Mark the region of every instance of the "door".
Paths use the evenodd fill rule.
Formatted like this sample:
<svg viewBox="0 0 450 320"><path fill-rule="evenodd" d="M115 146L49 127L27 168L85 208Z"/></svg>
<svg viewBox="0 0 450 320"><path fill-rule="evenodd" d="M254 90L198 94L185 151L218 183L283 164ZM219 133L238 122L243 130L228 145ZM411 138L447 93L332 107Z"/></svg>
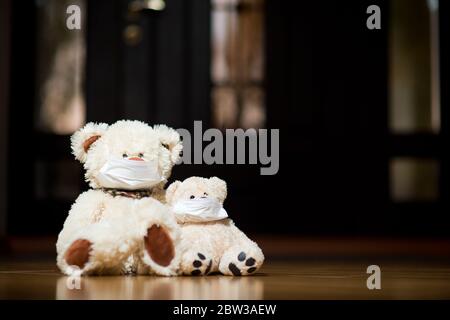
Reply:
<svg viewBox="0 0 450 320"><path fill-rule="evenodd" d="M222 103L227 95L214 94L227 89L235 97L236 117L242 117L245 92L260 92L264 121L255 128L280 129L280 166L277 175L260 176L260 164L183 164L175 167L170 182L192 176L218 176L227 180L229 191L225 206L244 231L264 234L325 235L448 235L449 223L447 218L448 200L448 115L443 106L448 103L448 49L445 41L440 41L440 118L440 131L398 133L391 127L393 102L391 34L398 1L360 1L340 3L334 1L298 2L248 0L238 1L174 0L158 1L99 0L86 2L83 38L86 50L84 84L85 122L92 121L111 123L123 118L141 120L151 124L164 123L175 128L193 129L194 120L202 121L203 131L212 126L222 129L230 126L219 125L216 118L215 99ZM38 70L35 54L41 40L38 34L30 33L39 18L39 8L33 0L13 3L11 96L8 163L9 175L8 232L13 233L55 234L59 231L72 202L88 186L83 181L83 170L70 154L69 141L70 133L61 134L36 127ZM215 71L217 24L220 16L226 16L237 31L231 46L238 51L226 54L224 60L238 76L218 81ZM428 197L399 197L397 177L412 168L417 177L426 177L427 188L420 178L406 183L428 191ZM377 4L382 11L380 31L366 28L367 6ZM448 34L448 6L442 2L438 12L439 37L444 40ZM259 59L263 75L239 71ZM242 47L259 40L262 54L254 55ZM426 1L416 0L414 5L427 11ZM242 122L236 122L230 127L240 127Z"/></svg>

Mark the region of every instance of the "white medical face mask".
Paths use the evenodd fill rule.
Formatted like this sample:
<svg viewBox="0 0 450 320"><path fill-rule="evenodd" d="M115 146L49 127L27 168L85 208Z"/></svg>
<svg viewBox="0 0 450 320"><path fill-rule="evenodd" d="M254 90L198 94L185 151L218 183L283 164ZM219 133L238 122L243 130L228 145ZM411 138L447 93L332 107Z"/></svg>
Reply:
<svg viewBox="0 0 450 320"><path fill-rule="evenodd" d="M148 189L166 180L159 174L158 165L155 161L150 162L146 161L139 161L117 158L110 158L100 170L100 171L96 178L102 187L129 190Z"/></svg>
<svg viewBox="0 0 450 320"><path fill-rule="evenodd" d="M181 222L204 222L220 220L224 219L228 217L227 213L219 201L209 198L194 198L196 199L185 200L179 201L174 204L172 208L178 221Z"/></svg>

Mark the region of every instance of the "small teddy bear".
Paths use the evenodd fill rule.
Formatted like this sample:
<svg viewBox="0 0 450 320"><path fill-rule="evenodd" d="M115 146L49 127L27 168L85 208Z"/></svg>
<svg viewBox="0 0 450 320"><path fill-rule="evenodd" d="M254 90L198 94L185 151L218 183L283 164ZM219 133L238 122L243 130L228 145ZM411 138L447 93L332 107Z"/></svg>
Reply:
<svg viewBox="0 0 450 320"><path fill-rule="evenodd" d="M57 265L64 274L120 274L130 272L142 274L176 275L180 262L179 239L179 227L169 207L161 202L164 198L164 186L171 173L172 168L179 158L182 147L179 134L174 130L163 125L150 126L140 121L119 121L112 125L89 123L72 135L72 149L75 156L84 166L86 170L85 177L92 189L81 194L72 207L57 240Z"/></svg>
<svg viewBox="0 0 450 320"><path fill-rule="evenodd" d="M212 272L220 271L224 275L240 276L253 274L263 265L264 257L261 249L241 231L237 228L231 219L227 218L227 214L223 207L223 203L227 195L227 185L224 181L216 177L209 178L191 177L182 182L176 181L171 184L166 191L166 201L172 208L176 218L181 227L181 247L182 253L180 269L180 273L187 275L207 275Z"/></svg>

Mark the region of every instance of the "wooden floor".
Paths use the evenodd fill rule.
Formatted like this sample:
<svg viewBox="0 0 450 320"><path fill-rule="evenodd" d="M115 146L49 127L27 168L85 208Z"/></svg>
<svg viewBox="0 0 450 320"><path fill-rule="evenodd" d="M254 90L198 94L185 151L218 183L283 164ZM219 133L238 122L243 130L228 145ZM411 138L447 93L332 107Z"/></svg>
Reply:
<svg viewBox="0 0 450 320"><path fill-rule="evenodd" d="M310 259L306 261L269 260L256 276L235 278L224 276L192 277L181 277L171 278L144 276L87 277L81 278L81 289L68 289L68 278L61 275L56 268L53 261L29 262L0 261L0 299L450 299L450 262L419 262L410 260L396 261L375 261L381 267L381 290L368 290L366 286L367 275L366 268L371 263L359 261L328 259Z"/></svg>

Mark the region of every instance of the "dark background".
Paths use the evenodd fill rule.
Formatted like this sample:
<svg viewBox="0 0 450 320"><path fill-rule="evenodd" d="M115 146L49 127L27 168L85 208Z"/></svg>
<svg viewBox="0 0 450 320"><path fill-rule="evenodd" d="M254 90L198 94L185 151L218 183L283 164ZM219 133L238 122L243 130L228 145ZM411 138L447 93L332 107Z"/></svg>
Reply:
<svg viewBox="0 0 450 320"><path fill-rule="evenodd" d="M296 235L355 235L449 237L449 160L447 152L449 139L449 114L445 107L449 102L449 3L441 1L439 11L441 110L441 127L438 133L418 131L406 134L393 133L389 126L389 43L388 38L390 1L286 1L266 0L264 6L266 122L265 128L280 128L280 170L276 176L259 176L260 165L181 165L174 168L171 181L192 176L218 176L228 181L229 193L225 208L243 230L250 233ZM122 118L142 120L151 124L164 123L175 128L192 129L194 120L202 120L204 130L211 125L210 32L210 2L205 0L167 0L167 6L163 12L146 12L131 18L125 14L128 1L87 1L85 85L86 121L113 122ZM36 46L40 40L34 31L37 10L34 1L2 1L1 49L2 54L1 83L1 180L3 235L56 235L61 228L71 204L79 193L87 189L81 166L70 153L69 135L60 135L43 132L34 125L36 109ZM431 200L393 201L390 192L390 162L395 157L430 159L438 163L437 196ZM122 36L123 28L132 22L139 24L144 32L139 46L126 46ZM366 8L372 4L380 5L382 15L382 30L366 29ZM73 188L72 197L59 198L53 190L65 185L60 172L71 173ZM37 197L36 186L50 191Z"/></svg>

